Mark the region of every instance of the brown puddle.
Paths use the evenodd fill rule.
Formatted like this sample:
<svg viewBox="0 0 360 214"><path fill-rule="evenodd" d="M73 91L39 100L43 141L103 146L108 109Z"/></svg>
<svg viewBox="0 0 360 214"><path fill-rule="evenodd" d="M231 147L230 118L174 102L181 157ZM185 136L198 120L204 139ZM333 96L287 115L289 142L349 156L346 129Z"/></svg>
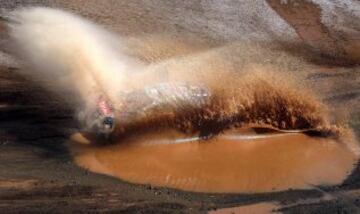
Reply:
<svg viewBox="0 0 360 214"><path fill-rule="evenodd" d="M207 141L199 141L185 136L175 131L169 131L160 133L144 134L138 137L130 138L116 145L98 146L81 144L73 142L85 143L79 134L73 137L70 144L70 148L78 164L92 171L113 176L134 183L148 184L198 192L258 192L279 191L291 188L298 189L307 189L315 185L333 185L341 183L351 172L358 159L356 142L350 139L337 140L330 138L313 137L300 133L278 133L256 134L247 130L238 132L227 132Z"/></svg>

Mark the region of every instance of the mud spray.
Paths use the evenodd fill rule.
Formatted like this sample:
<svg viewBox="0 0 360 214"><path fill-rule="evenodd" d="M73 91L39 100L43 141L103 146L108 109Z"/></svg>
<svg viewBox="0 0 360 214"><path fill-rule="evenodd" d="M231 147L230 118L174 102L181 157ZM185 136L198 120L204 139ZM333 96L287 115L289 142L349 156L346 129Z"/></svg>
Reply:
<svg viewBox="0 0 360 214"><path fill-rule="evenodd" d="M8 16L12 21L9 25L10 38L16 54L31 67L22 71L47 84L60 93L66 88L70 90L81 99L83 109L94 104L97 94L106 94L115 104L117 115L138 109L138 114L126 122L122 117L117 117L117 128L113 136L111 145L101 145L91 136L76 134L70 140L69 147L77 163L92 171L118 177L130 182L170 187L193 191L208 192L260 192L285 190L289 188L310 188L315 185L335 185L341 183L352 171L359 155L357 143L351 131L344 126L336 125L326 107L311 87L305 84L300 72L310 67L299 59L265 45L242 42L232 43L227 46L192 52L192 45L178 44L183 55L176 58L176 53L152 55L160 52L155 44L162 48L167 45L161 39L139 40L120 38L81 18L58 10L41 8L32 8L11 12ZM156 85L165 82L175 83L180 82L204 87L211 95L203 105L188 105L184 108L177 105L147 109L139 108L138 104L142 102L142 97L128 100L121 96L124 92L142 90L146 86ZM128 44L134 41L145 43L151 41L149 46ZM134 47L139 49L126 52L121 46ZM153 47L151 51L140 47Z"/></svg>

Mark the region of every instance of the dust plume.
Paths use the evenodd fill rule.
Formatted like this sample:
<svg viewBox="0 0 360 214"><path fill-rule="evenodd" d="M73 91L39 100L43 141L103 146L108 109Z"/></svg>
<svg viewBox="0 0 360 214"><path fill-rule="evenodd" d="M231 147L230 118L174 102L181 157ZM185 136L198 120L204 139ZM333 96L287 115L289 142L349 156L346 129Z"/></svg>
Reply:
<svg viewBox="0 0 360 214"><path fill-rule="evenodd" d="M28 76L60 94L67 91L77 96L74 100L81 100L81 104L90 105L100 94L108 96L109 99L116 99L117 93L120 90L128 87L126 79L128 74L136 69L137 64L135 61L120 53L116 47L121 46L121 40L120 38L85 19L58 9L36 7L34 8L24 8L2 14L10 21L7 24L11 52L24 61L27 68L22 69L23 74Z"/></svg>
<svg viewBox="0 0 360 214"><path fill-rule="evenodd" d="M301 62L283 53L276 52L267 47L263 47L252 44L245 45L240 42L226 46L207 50L188 45L159 36L149 37L133 44L106 31L100 27L78 16L59 10L47 8L23 8L5 14L8 20L8 28L11 48L12 52L21 58L31 68L22 70L23 73L30 76L44 85L60 93L67 90L78 96L77 100L81 100L82 108L92 106L100 95L105 95L116 105L119 115L134 108L127 99L123 100L119 93L136 89L141 90L146 86L166 82L184 82L196 85L204 85L211 95L206 105L196 108L190 107L186 109L170 108L157 111L142 111L139 117L131 118L130 123L125 123L120 117L118 132L124 133L143 130L153 126L176 128L186 132L198 132L202 135L216 134L226 129L251 124L258 126L270 126L276 129L310 129L325 130L329 129L330 121L326 112L326 107L314 96L310 95L299 82L301 82L291 70L291 66L301 68ZM255 62L256 58L270 58L270 64ZM129 57L119 50L126 52L126 48L138 61ZM140 62L140 60L154 62L145 67ZM275 61L284 63L274 67ZM181 52L180 56L174 52Z"/></svg>

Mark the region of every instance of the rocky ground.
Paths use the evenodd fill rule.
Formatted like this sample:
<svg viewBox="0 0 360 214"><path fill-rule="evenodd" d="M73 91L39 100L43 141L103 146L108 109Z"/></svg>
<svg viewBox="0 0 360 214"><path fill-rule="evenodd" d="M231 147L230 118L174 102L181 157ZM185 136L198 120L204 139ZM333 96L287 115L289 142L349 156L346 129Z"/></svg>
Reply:
<svg viewBox="0 0 360 214"><path fill-rule="evenodd" d="M3 213L43 213L51 212L58 213L81 212L152 213L203 213L227 207L235 207L256 204L262 202L275 202L277 206L276 210L285 213L360 213L360 169L359 165L343 184L333 187L320 187L314 190L291 190L283 192L258 194L213 194L193 193L164 188L131 184L109 177L89 172L74 164L64 144L68 138L78 127L73 117L73 108L65 101L55 96L40 86L17 73L18 68L3 62L0 71L0 207ZM109 10L108 4L100 5L95 11L92 0L80 10L80 1L64 1L60 3L56 1L34 1L35 4L50 5L63 4L63 7L76 11L103 23L110 28L127 35L141 33L167 31L174 35L179 31L185 31L190 38L197 34L201 40L213 41L214 46L227 42L237 37L241 30L247 38L267 39L272 36L278 38L285 31L288 39L299 40L295 31L303 31L302 25L299 29L296 20L290 23L298 30L287 30L286 22L277 16L279 23L270 29L265 27L271 25L258 17L246 19L241 23L226 31L222 31L226 26L230 26L237 14L229 7L222 8L226 13L218 13L219 8L213 3L203 11L205 2L190 4L182 4L176 1L160 4L155 1L125 1L116 6L128 8L121 16L131 17L127 19L115 18L116 10ZM356 56L335 65L322 64L322 70L307 74L308 80L314 83L329 105L335 109L346 105L351 113L350 122L359 140L360 134L360 70L354 61ZM0 1L4 9L31 3L18 1ZM256 0L252 9L264 8L264 3ZM333 47L343 49L341 57L345 57L352 52L345 52L340 44ZM268 8L264 14L270 17L277 13ZM179 18L179 14L186 14L192 14L192 19ZM335 45L335 36L325 40ZM169 12L178 3L176 13ZM301 38L308 41L309 35L305 34ZM204 20L201 14L205 14L210 21ZM204 33L206 24L208 24L208 34ZM275 1L271 1L274 8L278 7ZM227 13L233 14L228 16L216 16ZM99 16L102 10L109 12ZM257 34L250 34L254 28ZM289 15L283 12L282 17ZM243 2L250 5L251 1ZM248 13L243 6L244 13ZM143 20L137 24L136 20Z"/></svg>

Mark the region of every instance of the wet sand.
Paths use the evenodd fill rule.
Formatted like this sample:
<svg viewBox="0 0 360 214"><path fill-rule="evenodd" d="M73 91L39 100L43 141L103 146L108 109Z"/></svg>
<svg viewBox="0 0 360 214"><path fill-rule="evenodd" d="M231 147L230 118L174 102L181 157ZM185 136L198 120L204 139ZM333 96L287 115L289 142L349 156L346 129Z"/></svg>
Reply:
<svg viewBox="0 0 360 214"><path fill-rule="evenodd" d="M243 206L231 208L225 208L214 211L210 211L209 214L230 214L228 213L235 214L240 214L244 213L253 214L263 214L276 213L280 213L275 210L279 208L275 203L266 202L262 202L264 203L261 203L250 205Z"/></svg>
<svg viewBox="0 0 360 214"><path fill-rule="evenodd" d="M301 133L271 133L257 134L246 129L238 131L226 132L209 140L198 140L173 131L166 131L154 134L145 134L118 142L118 145L102 146L93 146L94 142L85 146L88 141L75 136L70 146L77 164L94 172L110 175L134 183L150 184L156 186L163 186L197 192L244 193L267 192L281 191L289 189L308 189L318 185L333 185L340 184L352 171L358 159L358 147L352 138L337 139L318 137L311 137ZM76 145L76 139L83 145Z"/></svg>

